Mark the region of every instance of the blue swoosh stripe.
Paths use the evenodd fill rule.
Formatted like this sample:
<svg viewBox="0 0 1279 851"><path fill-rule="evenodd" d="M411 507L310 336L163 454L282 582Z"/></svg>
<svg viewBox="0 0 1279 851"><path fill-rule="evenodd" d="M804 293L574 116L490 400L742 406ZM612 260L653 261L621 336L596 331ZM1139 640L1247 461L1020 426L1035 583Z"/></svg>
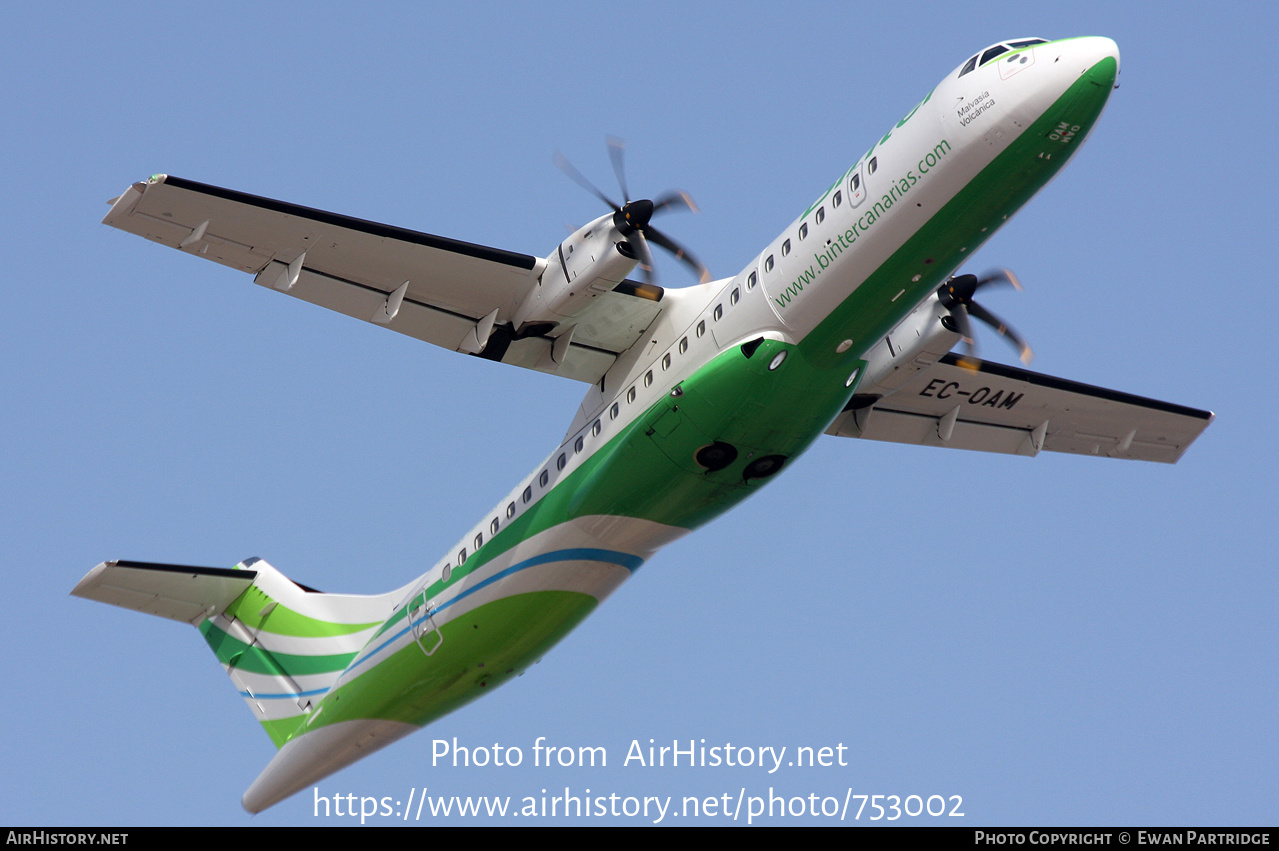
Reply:
<svg viewBox="0 0 1279 851"><path fill-rule="evenodd" d="M591 548L573 548L545 553L514 564L452 598L448 601L426 613L419 621L426 619L499 580L529 568L555 562L584 560L615 564L624 567L633 573L644 563L642 558L622 552ZM409 622L406 626L370 651L351 663L347 671L353 670L410 631L413 622Z"/></svg>

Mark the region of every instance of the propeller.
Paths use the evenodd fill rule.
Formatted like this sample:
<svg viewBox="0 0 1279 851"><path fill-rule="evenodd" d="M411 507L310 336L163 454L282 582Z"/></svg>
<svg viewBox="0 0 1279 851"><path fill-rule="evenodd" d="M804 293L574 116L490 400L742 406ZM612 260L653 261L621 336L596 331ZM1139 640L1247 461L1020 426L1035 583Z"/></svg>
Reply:
<svg viewBox="0 0 1279 851"><path fill-rule="evenodd" d="M650 220L656 213L682 208L695 212L699 210L688 194L677 190L666 193L653 200L645 199L631 200L626 182L623 162L624 142L612 136L606 138L610 159L623 196L623 203L619 204L607 196L576 169L563 154L557 151L554 158L555 165L569 177L613 209L613 222L620 232L629 238L647 282L654 283L655 273L652 254L648 242L653 243L673 254L676 259L694 270L703 284L711 279L710 271L683 246L651 225Z"/></svg>
<svg viewBox="0 0 1279 851"><path fill-rule="evenodd" d="M981 277L970 274L953 276L938 289L939 299L950 312L943 322L947 327L961 335L967 349L968 357L960 359L959 365L975 370L978 365L976 361L977 342L969 316L975 318L994 328L999 335L1018 348L1021 361L1028 365L1034 355L1023 337L1004 321L973 300L976 291L986 286L994 284L1008 284L1021 291L1022 287L1014 272L1000 268L987 273Z"/></svg>

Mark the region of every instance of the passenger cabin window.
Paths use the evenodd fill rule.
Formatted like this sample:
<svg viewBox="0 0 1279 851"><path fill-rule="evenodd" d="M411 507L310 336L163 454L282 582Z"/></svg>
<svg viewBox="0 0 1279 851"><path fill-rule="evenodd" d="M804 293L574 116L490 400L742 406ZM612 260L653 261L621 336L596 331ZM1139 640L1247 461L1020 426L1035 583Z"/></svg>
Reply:
<svg viewBox="0 0 1279 851"><path fill-rule="evenodd" d="M543 470L539 477L539 486L545 488L549 480L549 471Z"/></svg>
<svg viewBox="0 0 1279 851"><path fill-rule="evenodd" d="M651 386L653 379L653 374L652 370L648 370L644 378L644 384L646 387Z"/></svg>
<svg viewBox="0 0 1279 851"><path fill-rule="evenodd" d="M816 224L821 224L824 220L825 215L824 211L824 207L819 207L815 217Z"/></svg>
<svg viewBox="0 0 1279 851"><path fill-rule="evenodd" d="M633 386L628 390L627 397L627 402L632 403L635 401L637 394L636 388Z"/></svg>
<svg viewBox="0 0 1279 851"><path fill-rule="evenodd" d="M730 303L735 305L739 301L740 297L740 290L735 287L730 296Z"/></svg>
<svg viewBox="0 0 1279 851"><path fill-rule="evenodd" d="M687 336L681 339L679 346L679 351L681 354L686 353L689 345Z"/></svg>
<svg viewBox="0 0 1279 851"><path fill-rule="evenodd" d="M499 527L499 522L498 518L494 518L491 522L490 527L490 533L495 535L498 531Z"/></svg>
<svg viewBox="0 0 1279 851"><path fill-rule="evenodd" d="M716 322L722 317L723 311L722 304L716 306L713 312L713 318Z"/></svg>
<svg viewBox="0 0 1279 851"><path fill-rule="evenodd" d="M853 191L856 192L860 187L861 177L860 179L860 174L854 174L851 180L851 186Z"/></svg>
<svg viewBox="0 0 1279 851"><path fill-rule="evenodd" d="M458 558L458 565L459 567L463 565L467 558L467 551L464 547L459 553Z"/></svg>
<svg viewBox="0 0 1279 851"><path fill-rule="evenodd" d="M514 501L507 505L506 514L507 518L511 518L514 517L516 510L516 505Z"/></svg>
<svg viewBox="0 0 1279 851"><path fill-rule="evenodd" d="M557 470L563 470L567 462L566 458L566 454L561 453L557 460Z"/></svg>
<svg viewBox="0 0 1279 851"><path fill-rule="evenodd" d="M532 500L533 494L532 486L530 484L524 491L522 495L522 499L524 503L528 503Z"/></svg>
<svg viewBox="0 0 1279 851"><path fill-rule="evenodd" d="M769 255L766 259L764 265L764 270L767 272L772 270L774 263L774 259L772 255Z"/></svg>
<svg viewBox="0 0 1279 851"><path fill-rule="evenodd" d="M798 237L801 241L807 236L808 232L808 227L807 223L803 223L800 227L798 233Z"/></svg>
<svg viewBox="0 0 1279 851"><path fill-rule="evenodd" d="M834 195L832 201L832 206L835 208L839 207L842 201L842 191L837 190Z"/></svg>
<svg viewBox="0 0 1279 851"><path fill-rule="evenodd" d="M601 421L597 419L592 426L592 436L599 436L602 428Z"/></svg>
<svg viewBox="0 0 1279 851"><path fill-rule="evenodd" d="M671 356L669 352L664 355L662 362L662 369L665 370L669 368L671 364Z"/></svg>
<svg viewBox="0 0 1279 851"><path fill-rule="evenodd" d="M478 533L475 537L474 542L474 546L477 551L482 547L483 541L483 537L482 533Z"/></svg>
<svg viewBox="0 0 1279 851"><path fill-rule="evenodd" d="M614 402L610 409L610 419L616 419L618 415L620 410L619 403Z"/></svg>
<svg viewBox="0 0 1279 851"><path fill-rule="evenodd" d="M867 172L872 175L877 169L877 157L872 157L868 163L867 168Z"/></svg>
<svg viewBox="0 0 1279 851"><path fill-rule="evenodd" d="M785 256L789 254L791 248L791 244L789 239L784 241L782 248L782 255Z"/></svg>
<svg viewBox="0 0 1279 851"><path fill-rule="evenodd" d="M757 273L753 270L749 275L747 281L747 289L753 289L757 282ZM818 221L821 221L821 213L819 210L819 216Z"/></svg>
<svg viewBox="0 0 1279 851"><path fill-rule="evenodd" d="M704 319L697 324L696 334L699 338L703 336L705 331L706 325ZM752 278L754 277L754 273L752 273Z"/></svg>

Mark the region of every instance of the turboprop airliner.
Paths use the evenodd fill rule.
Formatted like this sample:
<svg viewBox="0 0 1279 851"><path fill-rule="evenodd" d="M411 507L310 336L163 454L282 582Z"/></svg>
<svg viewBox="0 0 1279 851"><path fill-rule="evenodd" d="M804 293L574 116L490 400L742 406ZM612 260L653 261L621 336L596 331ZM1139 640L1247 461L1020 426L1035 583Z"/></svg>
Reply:
<svg viewBox="0 0 1279 851"><path fill-rule="evenodd" d="M196 625L278 750L241 800L256 813L504 683L541 657L660 549L760 490L822 435L1034 456L1043 450L1173 463L1211 422L1213 414L980 360L972 350L972 317L991 324L1029 357L1024 339L974 300L982 286L1016 281L1009 273L957 274L968 258L1063 167L1093 129L1116 84L1120 54L1111 39L1021 39L997 43L964 59L735 275L717 280L650 220L658 213L692 205L683 193L632 201L613 146L623 200L617 204L568 165L561 166L612 208L539 257L355 219L164 175L134 184L114 201L104 223L253 275L256 284L458 352L585 383L587 392L561 443L425 573L390 593L368 596L319 593L254 557L229 569L115 560L94 567L73 594ZM651 244L672 252L703 279L698 285L664 289L651 278Z"/></svg>

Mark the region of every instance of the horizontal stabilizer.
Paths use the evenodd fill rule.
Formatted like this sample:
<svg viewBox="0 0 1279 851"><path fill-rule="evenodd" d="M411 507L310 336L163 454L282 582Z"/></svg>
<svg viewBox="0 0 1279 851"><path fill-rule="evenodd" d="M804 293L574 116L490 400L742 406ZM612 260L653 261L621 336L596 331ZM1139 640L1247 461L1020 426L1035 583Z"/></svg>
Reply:
<svg viewBox="0 0 1279 851"><path fill-rule="evenodd" d="M222 612L253 583L258 573L250 569L231 569L175 565L119 560L103 562L90 571L72 591L73 595L196 625L206 619Z"/></svg>

